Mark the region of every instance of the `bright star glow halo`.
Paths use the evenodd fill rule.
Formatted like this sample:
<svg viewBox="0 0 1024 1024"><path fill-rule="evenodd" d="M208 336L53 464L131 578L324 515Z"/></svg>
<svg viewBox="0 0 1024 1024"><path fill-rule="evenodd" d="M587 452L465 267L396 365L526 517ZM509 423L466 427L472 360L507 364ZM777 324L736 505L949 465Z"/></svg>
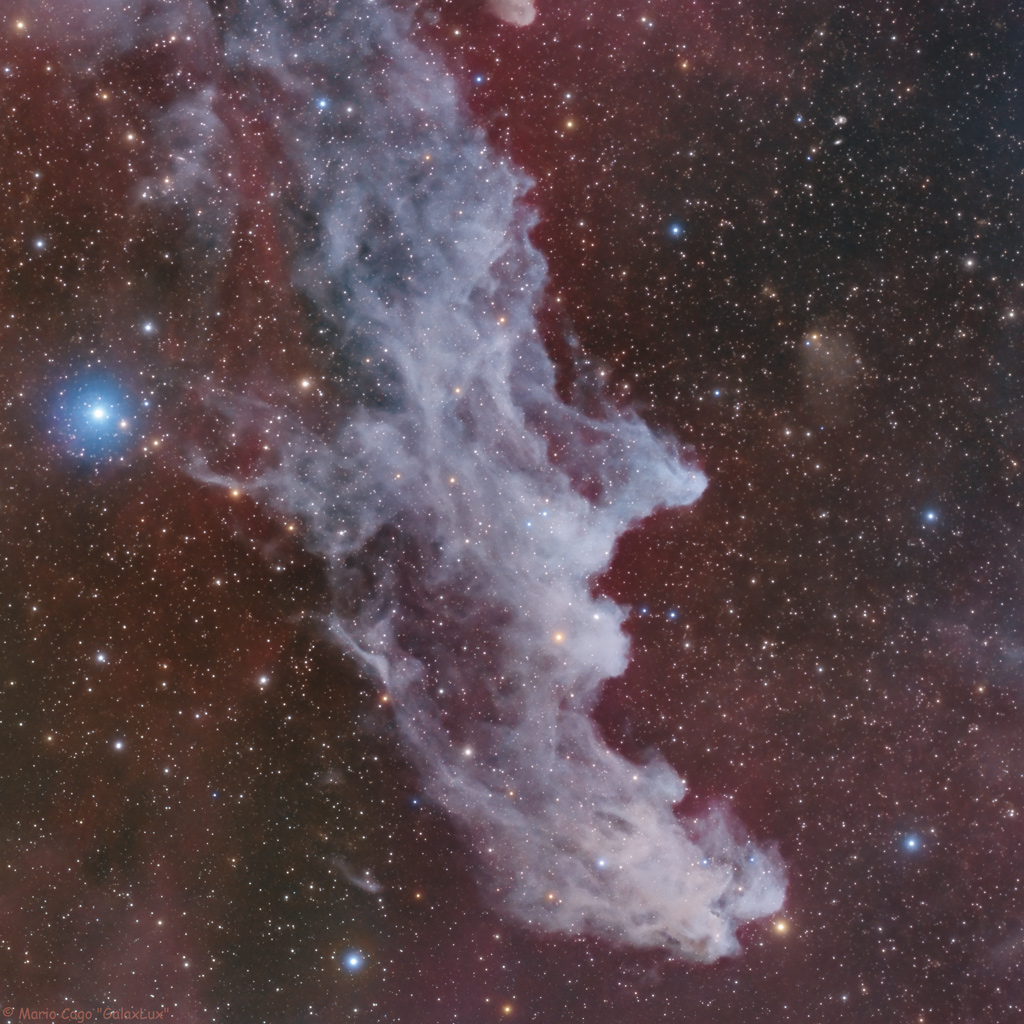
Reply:
<svg viewBox="0 0 1024 1024"><path fill-rule="evenodd" d="M91 375L87 377L72 378L58 394L54 412L56 431L61 448L67 453L79 458L101 461L121 456L137 433L137 404L120 383L111 377Z"/></svg>

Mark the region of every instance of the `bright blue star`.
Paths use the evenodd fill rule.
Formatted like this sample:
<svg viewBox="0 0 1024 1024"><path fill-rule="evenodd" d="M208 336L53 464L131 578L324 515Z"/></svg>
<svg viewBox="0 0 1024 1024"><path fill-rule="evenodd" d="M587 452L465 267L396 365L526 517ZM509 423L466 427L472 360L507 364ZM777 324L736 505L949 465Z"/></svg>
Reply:
<svg viewBox="0 0 1024 1024"><path fill-rule="evenodd" d="M910 852L917 851L921 846L921 838L913 833L904 837L902 841L902 845L904 849Z"/></svg>
<svg viewBox="0 0 1024 1024"><path fill-rule="evenodd" d="M924 514L924 518L926 522L931 523L937 522L938 518L938 513L934 510L926 510Z"/></svg>
<svg viewBox="0 0 1024 1024"><path fill-rule="evenodd" d="M357 971L364 966L365 959L362 953L358 951L351 951L344 954L341 959L342 964L348 971L353 972Z"/></svg>
<svg viewBox="0 0 1024 1024"><path fill-rule="evenodd" d="M90 374L87 378L73 379L58 395L53 413L55 425L67 451L81 458L98 460L112 457L124 451L136 435L135 409L136 405L116 381L109 377Z"/></svg>
<svg viewBox="0 0 1024 1024"><path fill-rule="evenodd" d="M321 110L326 110L329 105L329 99L321 97L316 102L316 106Z"/></svg>
<svg viewBox="0 0 1024 1024"><path fill-rule="evenodd" d="M669 236L675 239L680 239L684 237L686 233L686 228L683 223L676 221L670 223L667 228Z"/></svg>

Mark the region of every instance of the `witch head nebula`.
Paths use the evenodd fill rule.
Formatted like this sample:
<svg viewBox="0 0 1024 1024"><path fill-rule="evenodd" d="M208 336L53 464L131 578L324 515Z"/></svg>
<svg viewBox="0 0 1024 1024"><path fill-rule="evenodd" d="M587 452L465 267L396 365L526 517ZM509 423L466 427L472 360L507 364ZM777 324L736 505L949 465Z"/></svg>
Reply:
<svg viewBox="0 0 1024 1024"><path fill-rule="evenodd" d="M688 792L677 771L658 755L636 764L608 746L591 718L603 681L624 671L628 658L624 609L593 591L621 533L658 509L690 505L703 491L705 478L676 440L656 434L636 414L601 399L584 410L561 399L537 323L546 283L546 263L528 237L537 217L528 204L529 180L487 142L438 58L411 39L411 16L371 0L343 3L248 3L215 21L191 5L167 2L147 8L151 32L194 31L217 60L152 115L168 161L147 180L139 201L163 205L186 217L195 261L212 260L238 229L239 186L227 169L240 138L221 113L224 90L244 95L252 117L287 144L291 188L266 197L292 238L288 279L309 310L311 336L326 353L339 400L331 422L310 429L283 404L251 395L243 378L221 381L206 398L221 422L220 436L190 452L191 472L202 481L243 489L280 514L301 519L308 548L325 561L333 599L329 633L371 674L393 710L402 752L418 771L423 792L455 822L476 853L487 897L499 912L539 932L596 936L616 944L708 961L738 951L737 927L780 908L785 873L775 852L757 847L721 806L695 817L678 806ZM274 422L269 454L251 474L232 474L217 469L216 446L261 419ZM147 21L125 18L124 45L138 46ZM117 18L104 13L105 47L116 37Z"/></svg>

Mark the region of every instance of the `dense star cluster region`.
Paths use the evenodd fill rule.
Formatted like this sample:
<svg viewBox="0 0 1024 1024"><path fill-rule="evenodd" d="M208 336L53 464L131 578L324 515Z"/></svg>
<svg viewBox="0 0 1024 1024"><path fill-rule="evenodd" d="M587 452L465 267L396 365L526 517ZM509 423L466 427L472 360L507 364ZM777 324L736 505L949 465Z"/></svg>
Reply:
<svg viewBox="0 0 1024 1024"><path fill-rule="evenodd" d="M1022 604L1024 17L1008 3L629 1L406 0L0 0L0 510L0 750L0 983L4 1014L145 1011L170 1021L590 1024L844 1022L999 1024L1019 1019L1024 1001L1024 622Z"/></svg>

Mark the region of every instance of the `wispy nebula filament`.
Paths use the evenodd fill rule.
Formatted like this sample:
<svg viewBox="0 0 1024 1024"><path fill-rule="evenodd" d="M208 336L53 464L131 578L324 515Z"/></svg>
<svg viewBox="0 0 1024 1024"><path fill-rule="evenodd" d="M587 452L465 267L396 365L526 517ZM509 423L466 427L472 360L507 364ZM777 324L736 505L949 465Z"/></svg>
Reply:
<svg viewBox="0 0 1024 1024"><path fill-rule="evenodd" d="M709 960L735 951L737 926L780 908L784 872L773 853L756 849L721 810L687 822L675 812L686 786L663 759L635 765L608 747L590 718L602 681L625 670L624 610L591 592L622 530L659 508L686 505L698 498L705 482L670 440L658 437L637 417L611 408L580 410L561 402L535 320L547 275L544 261L527 237L533 216L523 200L531 183L491 148L469 119L450 76L411 37L408 19L379 4L363 0L347 4L246 4L226 33L223 52L236 75L272 79L291 100L279 113L297 154L309 243L294 257L294 281L313 307L353 402L328 438L296 431L279 445L275 466L246 485L273 506L304 519L310 545L328 564L335 601L333 634L371 669L390 698L406 753L420 771L424 791L461 826L479 856L498 909L540 931L596 935L617 943Z"/></svg>

